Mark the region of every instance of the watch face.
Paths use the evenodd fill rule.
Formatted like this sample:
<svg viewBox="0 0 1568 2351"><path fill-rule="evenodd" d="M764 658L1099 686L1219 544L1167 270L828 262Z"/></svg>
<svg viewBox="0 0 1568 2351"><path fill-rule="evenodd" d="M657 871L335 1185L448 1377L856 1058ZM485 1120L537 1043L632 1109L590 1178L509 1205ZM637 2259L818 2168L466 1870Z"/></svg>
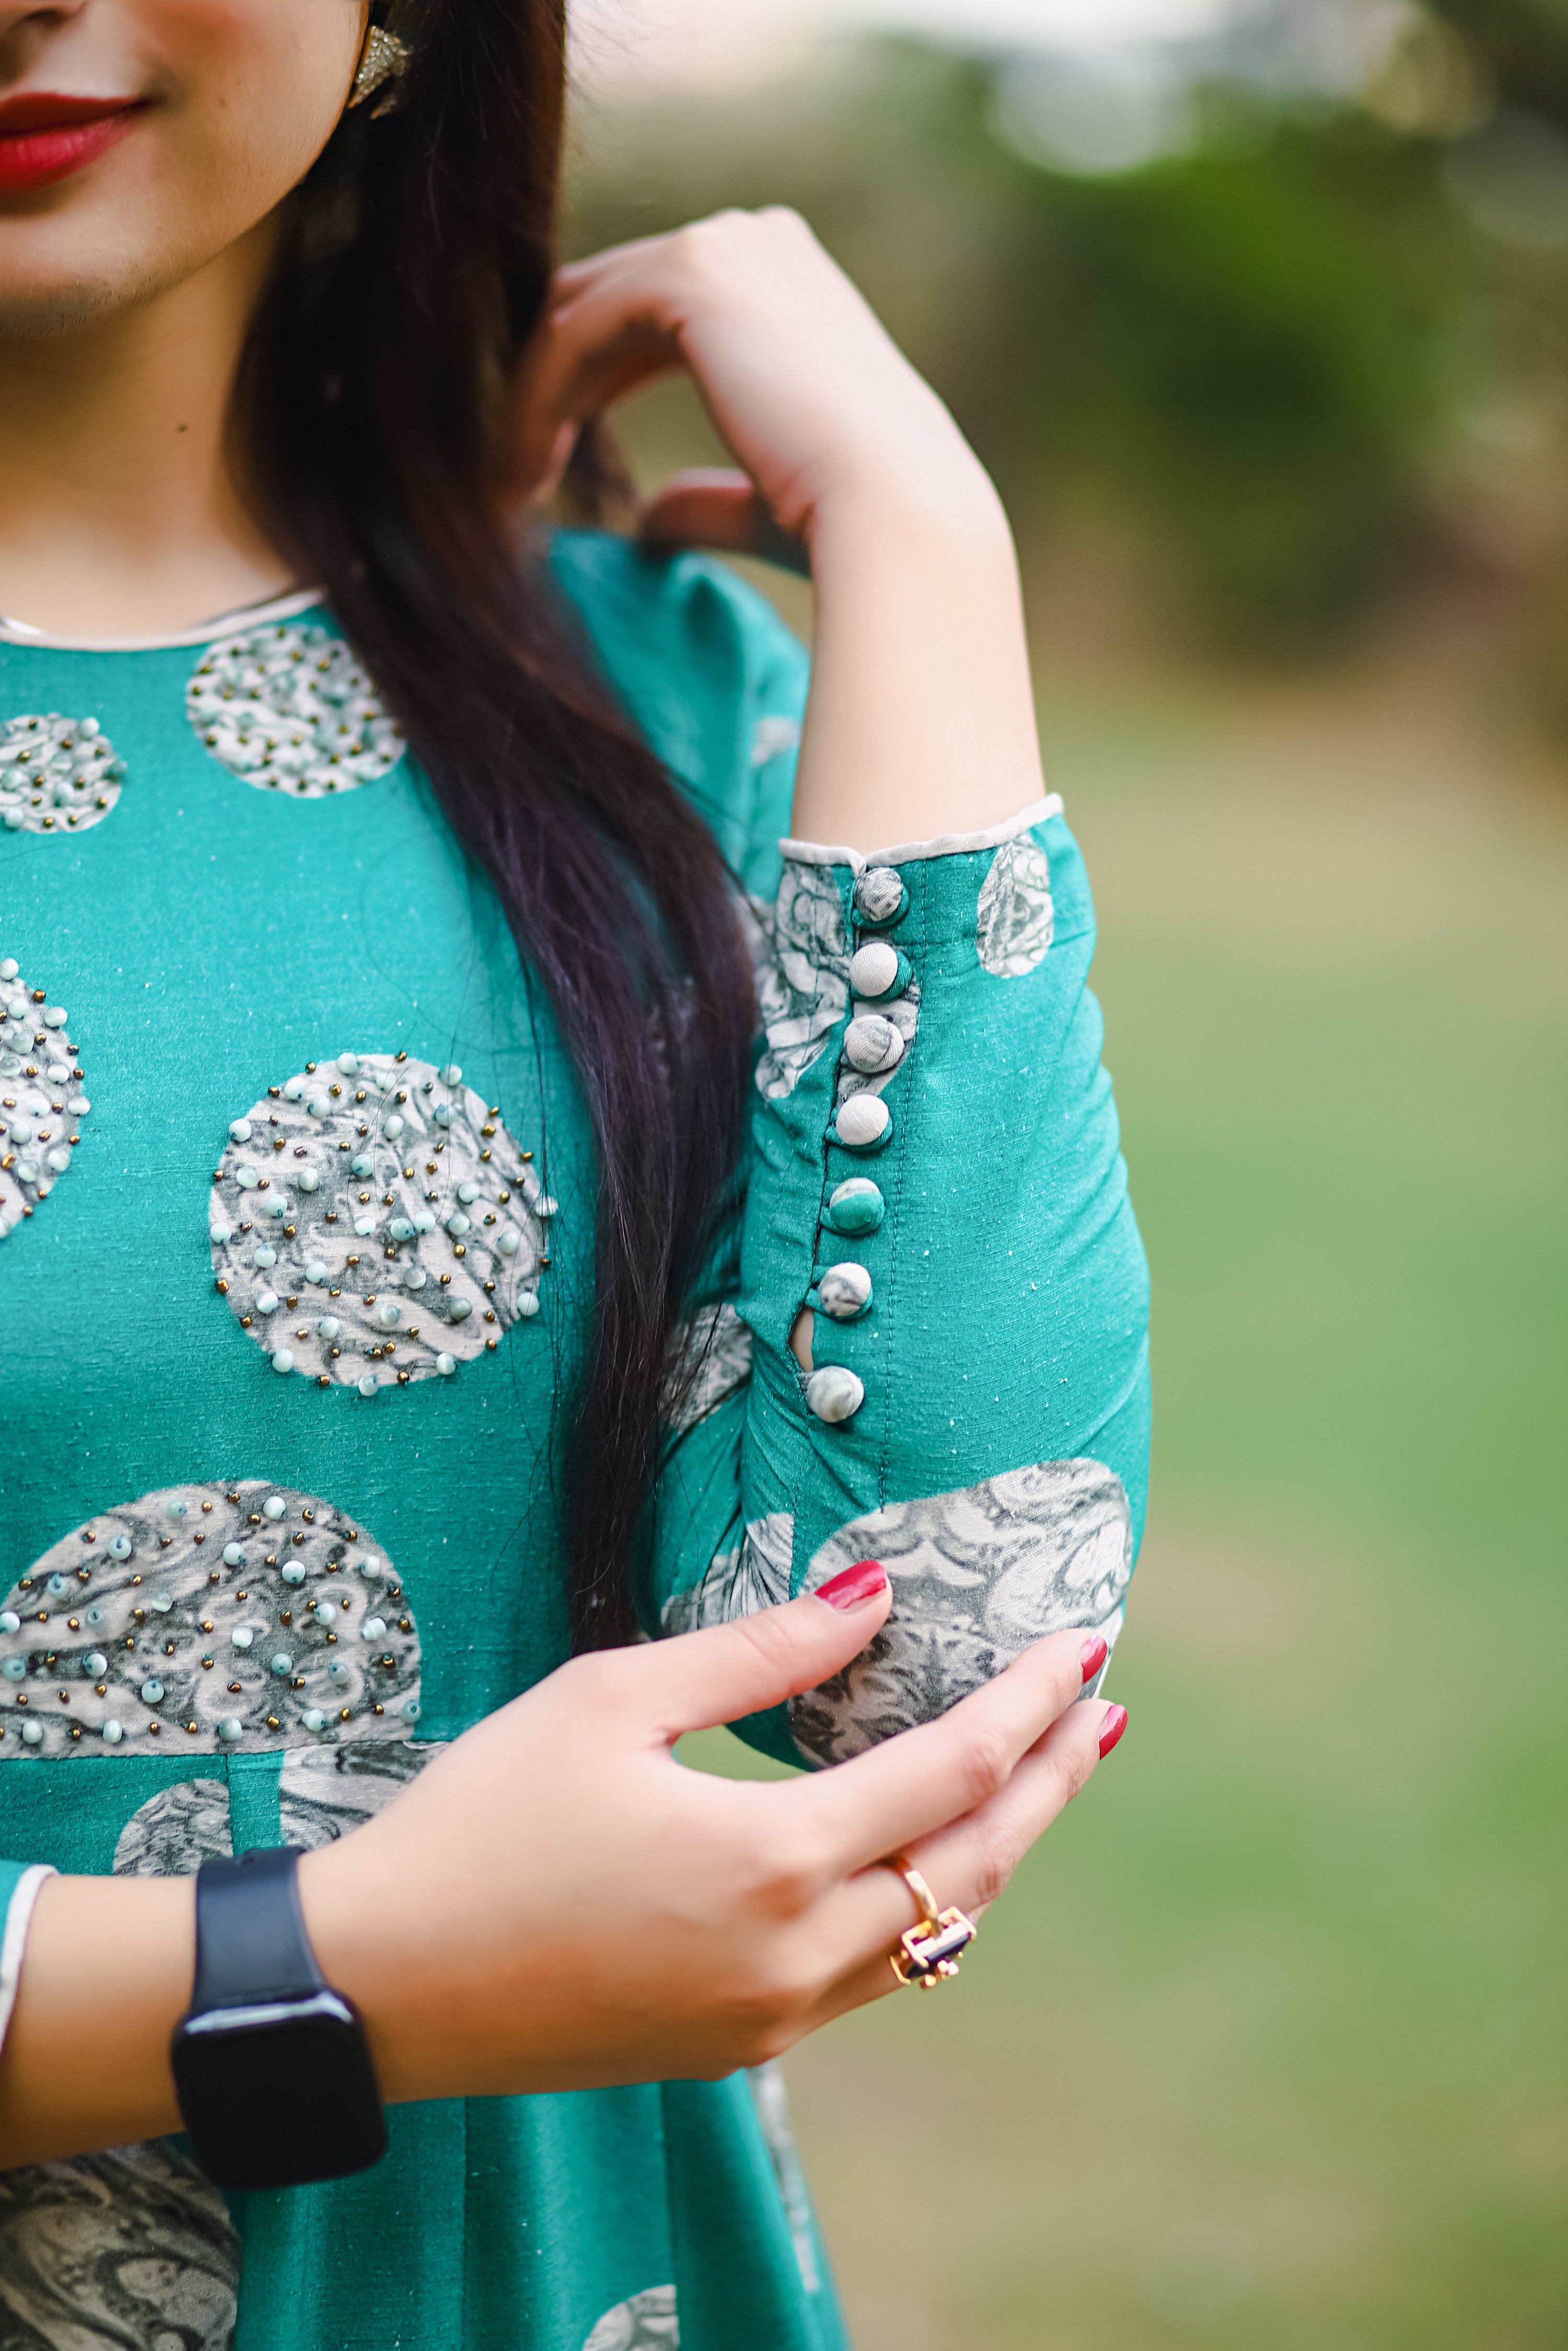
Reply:
<svg viewBox="0 0 1568 2351"><path fill-rule="evenodd" d="M304 1999L207 2011L183 2022L172 2037L172 2064L182 2116L203 2168L220 2187L239 2189L293 2186L350 2174L373 2166L386 2150L386 2133L379 2087L356 2013L342 1995L325 1990Z"/></svg>

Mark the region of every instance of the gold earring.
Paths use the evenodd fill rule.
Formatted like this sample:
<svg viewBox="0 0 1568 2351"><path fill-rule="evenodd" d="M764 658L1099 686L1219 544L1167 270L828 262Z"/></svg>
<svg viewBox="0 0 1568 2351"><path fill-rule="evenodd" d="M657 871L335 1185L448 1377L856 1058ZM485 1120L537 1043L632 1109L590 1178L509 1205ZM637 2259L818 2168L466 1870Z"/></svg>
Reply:
<svg viewBox="0 0 1568 2351"><path fill-rule="evenodd" d="M346 107L356 108L373 95L388 80L403 74L412 55L407 44L373 23L368 27Z"/></svg>

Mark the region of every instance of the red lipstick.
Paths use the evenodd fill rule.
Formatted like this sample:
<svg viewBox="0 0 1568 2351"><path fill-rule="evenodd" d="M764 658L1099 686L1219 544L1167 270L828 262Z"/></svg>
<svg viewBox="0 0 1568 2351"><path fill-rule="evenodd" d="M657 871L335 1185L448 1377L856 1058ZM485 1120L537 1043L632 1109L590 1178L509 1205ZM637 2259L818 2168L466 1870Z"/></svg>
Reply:
<svg viewBox="0 0 1568 2351"><path fill-rule="evenodd" d="M74 97L50 93L27 93L0 102L0 195L30 191L67 178L90 162L126 134L142 110L140 101L126 99Z"/></svg>

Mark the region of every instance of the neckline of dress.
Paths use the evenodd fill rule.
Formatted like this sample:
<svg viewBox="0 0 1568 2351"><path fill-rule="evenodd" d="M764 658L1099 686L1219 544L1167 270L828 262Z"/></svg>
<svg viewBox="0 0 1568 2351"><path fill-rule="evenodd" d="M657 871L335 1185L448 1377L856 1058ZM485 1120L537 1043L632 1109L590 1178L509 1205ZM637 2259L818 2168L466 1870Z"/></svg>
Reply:
<svg viewBox="0 0 1568 2351"><path fill-rule="evenodd" d="M309 587L227 611L193 628L148 635L103 637L62 635L10 617L0 616L0 642L58 650L100 653L130 653L207 644L221 637L294 618L323 603L322 590Z"/></svg>

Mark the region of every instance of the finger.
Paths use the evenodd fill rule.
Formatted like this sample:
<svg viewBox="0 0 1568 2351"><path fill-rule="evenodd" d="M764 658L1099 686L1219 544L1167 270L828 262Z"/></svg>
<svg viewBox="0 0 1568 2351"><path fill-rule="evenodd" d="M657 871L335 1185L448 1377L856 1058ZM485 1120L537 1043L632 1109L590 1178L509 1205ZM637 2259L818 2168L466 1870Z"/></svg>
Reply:
<svg viewBox="0 0 1568 2351"><path fill-rule="evenodd" d="M783 1701L829 1678L862 1649L886 1618L892 1591L879 1563L862 1561L808 1596L718 1625L620 1653L642 1680L658 1735L669 1745L686 1731L715 1727Z"/></svg>
<svg viewBox="0 0 1568 2351"><path fill-rule="evenodd" d="M1004 1788L1017 1763L1075 1700L1105 1660L1103 1636L1079 1629L1064 1631L1033 1644L999 1676L936 1721L905 1731L808 1783L800 1792L816 1810L843 1868L862 1867L893 1848L904 1846L984 1804Z"/></svg>
<svg viewBox="0 0 1568 2351"><path fill-rule="evenodd" d="M729 469L693 469L677 474L651 498L641 517L640 535L645 544L662 550L701 546L751 555L810 577L810 556L803 540L781 528L748 475Z"/></svg>
<svg viewBox="0 0 1568 2351"><path fill-rule="evenodd" d="M1087 1698L1069 1708L1019 1763L1003 1791L970 1816L908 1849L907 1855L926 1880L940 1909L954 1906L977 1920L1004 1890L1019 1863L1077 1793L1120 1738L1127 1721L1124 1708ZM812 1915L812 1931L842 1949L848 1964L814 2007L806 2031L900 1986L888 1962L906 1928L919 1923L915 1898L896 1872L880 1864L860 1873L819 1904Z"/></svg>

